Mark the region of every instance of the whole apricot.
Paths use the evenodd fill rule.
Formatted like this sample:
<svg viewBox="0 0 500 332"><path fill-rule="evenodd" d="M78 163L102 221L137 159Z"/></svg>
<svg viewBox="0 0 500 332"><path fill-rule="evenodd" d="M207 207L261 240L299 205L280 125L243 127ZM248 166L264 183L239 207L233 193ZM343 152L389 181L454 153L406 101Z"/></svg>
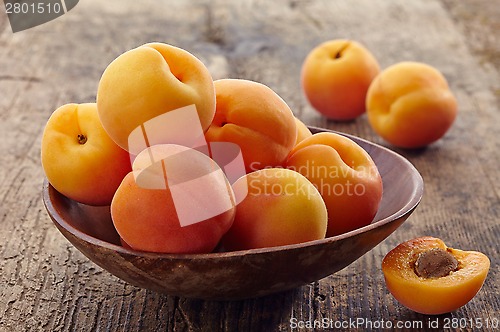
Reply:
<svg viewBox="0 0 500 332"><path fill-rule="evenodd" d="M371 52L358 42L351 40L338 39L325 42L313 49L307 56L302 66L301 78L303 90L308 100L314 108L328 118L336 120L352 120L365 112L365 101L368 88L373 79L380 71L379 64Z"/></svg>
<svg viewBox="0 0 500 332"><path fill-rule="evenodd" d="M180 127L187 131L193 126L199 126L202 134L207 130L213 118L215 111L215 95L213 82L210 73L203 63L190 53L182 49L164 43L149 43L123 53L110 63L103 73L98 86L97 101L99 116L105 129L113 140L123 148L134 154L138 154L142 149L134 149L129 141L133 137L132 133L138 131L150 136L144 138L149 146L156 144L173 143L182 143L171 138L171 131ZM196 117L186 123L167 123L165 115L177 110L190 111L190 106L194 108ZM143 126L149 122L149 128ZM178 122L173 120L169 122Z"/></svg>
<svg viewBox="0 0 500 332"><path fill-rule="evenodd" d="M233 191L226 177L218 165L202 152L179 145L165 144L154 146L140 153L134 161L133 171L126 176L116 192L111 204L111 216L115 227L123 242L135 250L164 253L207 253L212 252L232 224L235 213L235 204Z"/></svg>
<svg viewBox="0 0 500 332"><path fill-rule="evenodd" d="M55 110L48 120L43 133L41 147L41 161L46 176L51 185L62 194L78 202L91 205L109 205L116 190L127 173L131 171L131 166L128 152L119 147L107 134L99 119L95 102L85 104L66 104Z"/></svg>
<svg viewBox="0 0 500 332"><path fill-rule="evenodd" d="M324 238L327 226L327 212L325 204L317 189L302 175L294 171L281 168L268 168L249 173L235 182L233 186L236 200L240 202L237 206L235 219L233 224L222 240L223 247L227 250L237 250L270 247L300 243Z"/></svg>
<svg viewBox="0 0 500 332"><path fill-rule="evenodd" d="M438 140L448 131L457 116L457 101L452 93L444 76L435 68L426 64L415 62L401 62L388 67L375 78L370 86L366 98L366 104L368 119L374 131L387 141L395 146L406 148L416 148L428 145Z"/></svg>
<svg viewBox="0 0 500 332"><path fill-rule="evenodd" d="M250 172L267 167L278 167L283 166L288 154L293 147L297 137L297 131L293 113L283 99L267 86L257 82L238 79L222 79L214 82L216 93L216 111L214 119L206 134L207 142L230 142L238 145L241 149L245 165L246 171Z"/></svg>
<svg viewBox="0 0 500 332"><path fill-rule="evenodd" d="M482 286L489 270L490 262L487 256L479 252L473 251L464 251L447 247L443 241L437 238L427 236L410 240L399 245L390 251L383 260L382 269L387 287L393 296L403 305L412 310L420 313L434 315L446 313L456 310L466 304L475 296Z"/></svg>
<svg viewBox="0 0 500 332"><path fill-rule="evenodd" d="M287 167L300 173L310 180L319 191L325 202L328 210L328 224L327 237L341 234L369 224L373 220L382 197L383 186L381 177L375 164L371 157L363 148L347 137L329 132L324 132L315 134L299 143L291 152L286 163Z"/></svg>

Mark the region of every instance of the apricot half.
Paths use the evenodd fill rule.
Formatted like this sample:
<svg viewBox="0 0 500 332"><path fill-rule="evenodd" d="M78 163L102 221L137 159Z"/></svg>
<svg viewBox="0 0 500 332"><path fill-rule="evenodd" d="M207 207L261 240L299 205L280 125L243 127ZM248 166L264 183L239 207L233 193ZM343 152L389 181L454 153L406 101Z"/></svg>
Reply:
<svg viewBox="0 0 500 332"><path fill-rule="evenodd" d="M475 296L482 286L489 270L490 262L487 256L479 252L471 251L464 251L447 247L442 240L432 237L420 237L400 244L386 255L382 263L382 269L387 287L393 296L403 305L416 312L433 315L451 312L461 307L467 303Z"/></svg>

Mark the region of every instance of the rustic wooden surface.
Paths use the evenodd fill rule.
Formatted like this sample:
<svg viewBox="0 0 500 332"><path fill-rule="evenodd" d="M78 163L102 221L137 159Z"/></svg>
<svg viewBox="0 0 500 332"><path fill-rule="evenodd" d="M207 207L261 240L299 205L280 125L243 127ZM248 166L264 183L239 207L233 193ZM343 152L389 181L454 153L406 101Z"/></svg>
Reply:
<svg viewBox="0 0 500 332"><path fill-rule="evenodd" d="M422 235L438 236L452 247L482 251L490 257L492 266L483 289L469 304L453 313L437 317L441 326L450 318L500 320L499 282L500 150L499 6L494 1L480 0L461 2L449 0L392 1L262 1L175 1L131 0L109 1L85 0L63 17L33 29L13 34L3 10L0 19L0 331L282 331L290 330L291 318L305 322L326 319L342 322L359 319L378 324L401 321L425 326L436 318L414 313L399 305L386 290L380 268L382 257L398 243ZM365 115L350 123L329 122L313 111L301 93L299 79L300 65L309 50L320 42L335 38L350 38L362 42L374 53L383 68L400 61L411 60L426 62L443 71L459 101L459 116L451 131L440 141L424 150L400 152L418 168L425 180L425 193L421 204L407 222L385 241L347 268L318 282L281 294L238 302L213 302L175 298L136 288L125 283L93 264L67 242L51 223L40 200L43 172L40 163L40 139L45 122L54 109L67 102L89 102L95 100L97 83L107 64L124 51L150 41L171 43L189 50L206 63L215 79L226 77L252 79L267 84L285 99L298 117L308 124L341 130L386 145L370 128Z"/></svg>

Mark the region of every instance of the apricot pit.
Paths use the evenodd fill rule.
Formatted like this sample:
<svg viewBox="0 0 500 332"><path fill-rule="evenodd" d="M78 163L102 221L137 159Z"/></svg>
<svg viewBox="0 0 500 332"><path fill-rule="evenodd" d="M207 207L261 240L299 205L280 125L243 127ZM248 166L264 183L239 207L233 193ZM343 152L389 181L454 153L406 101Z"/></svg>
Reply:
<svg viewBox="0 0 500 332"><path fill-rule="evenodd" d="M427 251L420 253L415 263L415 271L418 276L425 278L434 278L445 277L458 268L458 261L452 254L445 250L438 248L434 248Z"/></svg>

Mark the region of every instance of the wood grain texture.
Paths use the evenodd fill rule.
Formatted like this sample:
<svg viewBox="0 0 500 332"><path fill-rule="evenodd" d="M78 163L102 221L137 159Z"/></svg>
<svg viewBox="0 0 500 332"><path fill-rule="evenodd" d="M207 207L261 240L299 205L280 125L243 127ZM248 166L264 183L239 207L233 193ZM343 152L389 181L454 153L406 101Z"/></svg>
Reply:
<svg viewBox="0 0 500 332"><path fill-rule="evenodd" d="M63 17L33 29L13 34L4 13L0 14L0 288L0 331L289 331L291 318L301 321L328 319L339 321L360 318L370 321L420 321L426 326L430 317L411 312L398 304L385 288L380 266L383 256L398 243L422 235L440 236L451 247L483 251L491 258L491 270L482 291L466 306L453 313L439 317L441 327L446 318L500 319L499 283L500 191L500 141L498 137L500 124L498 46L498 37L490 37L498 26L490 16L496 12L482 6L486 1L474 0L466 6L477 6L471 10L450 1L346 1L309 0L271 1L256 0L174 1L132 0L110 1L85 0ZM411 160L425 180L425 193L421 204L407 222L385 241L347 268L317 282L285 293L247 301L219 302L180 299L143 290L126 284L93 264L67 242L51 223L40 200L43 174L40 164L40 140L45 122L53 110L66 102L87 102L95 100L97 83L106 65L122 52L150 41L162 41L185 48L200 58L208 67L215 79L226 77L252 79L266 84L276 91L305 123L346 132L386 145L370 128L365 115L350 123L329 122L311 109L300 90L300 66L307 53L318 43L332 38L351 38L365 44L384 67L406 59L425 62L443 71L459 101L459 117L450 132L440 141L426 149L414 151L395 150Z"/></svg>

